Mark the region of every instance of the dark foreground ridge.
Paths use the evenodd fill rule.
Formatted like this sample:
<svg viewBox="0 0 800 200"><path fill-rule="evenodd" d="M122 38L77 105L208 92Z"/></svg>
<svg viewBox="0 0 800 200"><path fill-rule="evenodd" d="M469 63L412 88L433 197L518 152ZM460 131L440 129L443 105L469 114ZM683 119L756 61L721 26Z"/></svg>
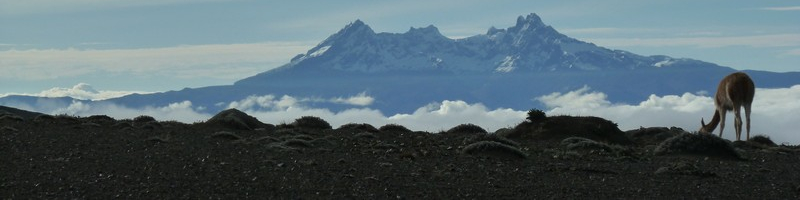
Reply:
<svg viewBox="0 0 800 200"><path fill-rule="evenodd" d="M622 132L613 122L597 117L543 116L532 117L513 128L490 133L477 125L465 124L437 133L417 132L398 125L375 126L355 123L333 128L321 118L303 117L290 124L266 124L238 110L227 110L207 122L189 124L157 120L147 116L119 120L104 116L83 117L39 115L32 117L19 116L30 112L6 112L0 109L0 199L56 199L89 198L166 199L247 198L270 199L383 199L594 198L674 198L797 199L800 194L800 173L795 168L800 164L799 147L776 145L764 136L745 142L730 142L711 135L697 135L675 128L644 128Z"/></svg>

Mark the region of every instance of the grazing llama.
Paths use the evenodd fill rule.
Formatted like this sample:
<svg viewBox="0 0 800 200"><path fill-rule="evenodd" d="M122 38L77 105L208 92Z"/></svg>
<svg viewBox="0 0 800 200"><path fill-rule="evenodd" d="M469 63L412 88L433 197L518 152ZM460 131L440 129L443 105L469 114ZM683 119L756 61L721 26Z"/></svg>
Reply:
<svg viewBox="0 0 800 200"><path fill-rule="evenodd" d="M735 72L722 79L718 86L714 99L716 110L712 119L709 124L705 124L704 120L701 117L701 127L698 132L703 133L711 133L716 127L719 122L720 128L719 135L721 138L724 129L726 113L728 111L733 110L735 118L735 128L737 141L740 140L742 124L740 112L742 106L744 109L746 118L747 138L749 141L750 131L750 118L751 104L753 100L755 91L755 85L749 76L742 72Z"/></svg>

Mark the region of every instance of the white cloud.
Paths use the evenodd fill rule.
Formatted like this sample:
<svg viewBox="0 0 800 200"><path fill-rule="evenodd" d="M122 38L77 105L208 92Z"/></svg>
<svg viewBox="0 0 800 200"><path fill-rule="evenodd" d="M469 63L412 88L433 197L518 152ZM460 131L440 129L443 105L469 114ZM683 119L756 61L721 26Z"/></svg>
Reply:
<svg viewBox="0 0 800 200"><path fill-rule="evenodd" d="M411 114L398 114L388 117L387 122L400 124L412 129L432 131L446 130L460 124L469 123L478 125L489 131L493 131L500 128L509 127L513 126L524 120L527 111L517 111L510 109L498 108L500 109L491 110L480 103L472 104L462 101L453 101L445 100L440 103L430 104L420 108Z"/></svg>
<svg viewBox="0 0 800 200"><path fill-rule="evenodd" d="M800 6L787 6L785 7L769 7L761 8L762 10L777 11L800 11Z"/></svg>
<svg viewBox="0 0 800 200"><path fill-rule="evenodd" d="M623 29L619 28L605 27L597 27L595 28L584 28L564 29L560 30L560 32L567 34L592 34L609 33L613 33L622 31Z"/></svg>
<svg viewBox="0 0 800 200"><path fill-rule="evenodd" d="M536 99L544 104L549 107L564 107L571 108L590 109L594 109L607 106L611 104L610 102L606 100L607 96L603 93L599 92L586 93L591 89L587 86L585 86L580 89L562 94L558 92L536 98Z"/></svg>
<svg viewBox="0 0 800 200"><path fill-rule="evenodd" d="M298 98L286 95L282 96L281 98L277 98L275 95L251 96L241 100L228 103L227 108L235 108L241 110L284 110L295 107L305 107L302 103L315 102L324 102L357 106L367 106L372 104L376 100L372 97L367 95L365 91L354 96L348 97L337 97L328 99L318 98Z"/></svg>
<svg viewBox="0 0 800 200"><path fill-rule="evenodd" d="M0 3L0 14L4 15L15 14L29 14L50 13L73 12L77 11L98 10L131 7L133 7L167 5L191 3L195 3L215 1L232 1L230 0L71 0L67 1L55 0L2 0Z"/></svg>
<svg viewBox="0 0 800 200"><path fill-rule="evenodd" d="M782 54L783 55L796 56L800 56L800 49L793 49L791 50L790 50Z"/></svg>
<svg viewBox="0 0 800 200"><path fill-rule="evenodd" d="M511 127L524 120L527 111L508 109L491 109L481 104L447 100L423 106L412 113L395 114L388 116L377 110L369 108L357 108L336 112L320 108L313 108L303 105L316 100L302 97L264 95L266 96L252 96L239 101L227 103L228 107L238 108L266 123L289 123L302 116L314 116L321 117L335 127L349 123L367 123L377 126L394 123L403 125L413 130L436 132L448 129L460 124L469 123L476 124L490 131L505 127ZM709 118L715 113L712 98L688 93L680 95L651 96L637 104L614 104L609 102L606 95L600 92L592 91L588 86L574 91L544 95L536 99L549 106L545 111L549 115L598 116L612 121L618 124L621 130L629 130L641 127L680 127L688 131L696 131L699 127L701 118ZM796 134L797 124L800 119L800 100L800 84L789 88L767 89L757 89L752 112L752 135L763 134L768 136L778 143L800 144L800 135ZM135 117L141 115L149 115L161 120L176 120L188 123L207 120L212 114L202 112L203 108L194 106L190 101L178 102L162 107L150 107L143 109L132 109L121 106L97 102L85 103L76 101L69 105L45 105L38 108L27 105L11 105L19 108L54 114L64 113L83 116L98 114L108 115L119 119ZM729 114L723 138L734 139L733 116Z"/></svg>
<svg viewBox="0 0 800 200"><path fill-rule="evenodd" d="M210 114L199 112L199 108L193 107L191 101L176 102L163 107L149 107L142 109L134 109L109 103L84 103L79 101L75 101L67 107L46 111L48 110L36 110L40 112L52 114L64 114L80 116L103 115L107 115L117 119L131 119L141 115L147 115L163 121L170 120L174 120L189 123L204 121L210 118Z"/></svg>
<svg viewBox="0 0 800 200"><path fill-rule="evenodd" d="M702 37L686 37L664 38L600 38L586 39L586 41L592 42L601 46L614 47L649 46L661 47L672 46L688 46L706 48L712 48L734 46L767 47L785 47L800 46L800 34L772 34L768 35L734 36Z"/></svg>
<svg viewBox="0 0 800 200"><path fill-rule="evenodd" d="M101 100L119 97L135 93L142 94L152 93L151 92L135 91L118 91L96 90L90 85L86 83L80 83L70 88L65 88L57 87L53 88L37 93L32 94L28 93L14 93L0 94L0 97L3 97L11 95L20 95L42 97L71 97L75 99L84 100Z"/></svg>
<svg viewBox="0 0 800 200"><path fill-rule="evenodd" d="M330 101L334 103L353 105L360 106L367 106L372 104L373 103L375 99L373 97L369 96L366 95L366 92L362 92L355 96L344 98L340 97L331 99Z"/></svg>
<svg viewBox="0 0 800 200"><path fill-rule="evenodd" d="M0 67L4 69L4 73L0 74L0 78L22 80L41 80L60 79L95 73L127 74L125 76L143 76L164 75L168 77L185 78L239 79L288 63L290 58L309 49L314 44L303 42L273 42L269 43L231 44L197 45L158 48L97 50L87 49L47 49L13 50L0 51Z"/></svg>

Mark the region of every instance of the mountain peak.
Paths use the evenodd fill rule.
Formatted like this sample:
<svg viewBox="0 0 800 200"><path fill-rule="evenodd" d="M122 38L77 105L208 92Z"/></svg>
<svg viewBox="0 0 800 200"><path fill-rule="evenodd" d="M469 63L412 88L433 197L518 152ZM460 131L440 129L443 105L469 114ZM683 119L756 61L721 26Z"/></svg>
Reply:
<svg viewBox="0 0 800 200"><path fill-rule="evenodd" d="M534 13L532 13L524 17L520 15L517 19L516 25L513 27L509 28L509 31L523 31L531 29L535 29L539 27L545 27L548 25L545 25L539 16Z"/></svg>
<svg viewBox="0 0 800 200"><path fill-rule="evenodd" d="M408 32L404 34L407 35L415 37L419 37L438 38L447 38L441 34L437 27L433 26L434 25L429 25L429 26L421 28L417 28L411 27Z"/></svg>
<svg viewBox="0 0 800 200"><path fill-rule="evenodd" d="M417 28L411 27L410 30L406 33L410 33L414 34L418 33L429 34L431 33L440 34L438 28L432 25L429 25L429 26L421 28Z"/></svg>
<svg viewBox="0 0 800 200"><path fill-rule="evenodd" d="M375 32L367 25L362 21L358 19L357 20L347 25L341 30L336 34L339 35L344 35L363 34L375 34Z"/></svg>

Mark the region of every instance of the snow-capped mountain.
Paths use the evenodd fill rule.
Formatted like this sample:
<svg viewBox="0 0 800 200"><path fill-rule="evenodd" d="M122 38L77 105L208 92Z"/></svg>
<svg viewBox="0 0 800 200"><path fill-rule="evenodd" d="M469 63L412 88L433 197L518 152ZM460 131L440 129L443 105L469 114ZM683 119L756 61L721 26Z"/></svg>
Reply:
<svg viewBox="0 0 800 200"><path fill-rule="evenodd" d="M611 50L565 36L543 22L535 13L525 17L519 16L515 26L504 29L490 28L487 33L461 39L451 39L444 36L433 25L422 28L411 28L407 33L376 33L362 21L357 20L334 34L306 53L295 57L287 64L278 69L239 81L237 84L261 84L259 80L270 74L279 74L288 71L330 71L364 73L396 73L401 72L454 74L485 73L510 73L572 71L629 70L658 68L685 61L664 56L654 56L646 57L619 50Z"/></svg>
<svg viewBox="0 0 800 200"><path fill-rule="evenodd" d="M534 98L554 92L567 92L588 86L607 95L611 102L640 102L652 94L660 95L702 92L713 93L719 80L735 69L697 60L664 56L644 56L621 50L612 50L566 36L547 25L535 14L518 17L514 26L505 29L489 28L486 33L460 39L453 39L443 36L435 26L412 28L404 33L377 33L362 21L356 20L303 54L298 55L285 65L238 81L232 85L214 86L151 94L136 94L103 101L131 107L162 107L176 102L191 101L192 105L212 114L228 107L228 103L259 95L306 97L317 99L332 99L365 93L375 101L368 106L382 111L386 114L409 113L423 105L444 100L461 100L473 103L481 103L491 108L503 107L523 110L541 106ZM788 87L800 83L800 72L778 73L759 71L747 71L759 87ZM54 105L53 99L38 98L33 100L16 96L0 98L0 106L9 102ZM318 101L310 101L314 106L338 110L354 106ZM59 104L69 102L59 98Z"/></svg>

